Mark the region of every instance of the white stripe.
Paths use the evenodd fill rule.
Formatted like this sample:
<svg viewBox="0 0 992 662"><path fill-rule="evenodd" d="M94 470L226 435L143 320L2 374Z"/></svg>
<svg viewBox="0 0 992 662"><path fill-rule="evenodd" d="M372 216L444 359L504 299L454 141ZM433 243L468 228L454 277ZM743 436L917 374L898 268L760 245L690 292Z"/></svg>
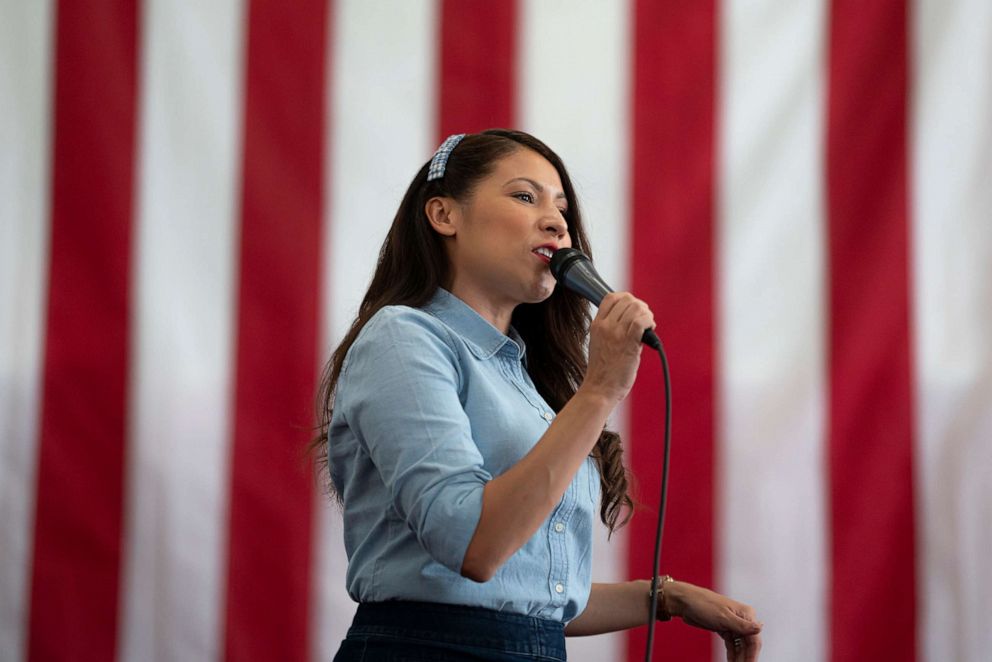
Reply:
<svg viewBox="0 0 992 662"><path fill-rule="evenodd" d="M133 357L128 457L126 538L121 607L120 658L128 661L217 659L223 643L224 559L226 554L227 502L237 234L235 221L242 98L243 7L238 0L205 3L152 0L144 5L142 31L139 166L134 300Z"/></svg>
<svg viewBox="0 0 992 662"><path fill-rule="evenodd" d="M992 600L992 567L988 563L992 540L992 485L987 474L992 463L992 351L988 335L992 324L992 124L992 5L986 0L965 0L949 3L938 0L918 0L909 13L913 18L912 182L915 296L915 363L917 370L918 505L921 558L918 568L920 605L919 630L921 658L932 662L988 660L992 637L986 615Z"/></svg>
<svg viewBox="0 0 992 662"><path fill-rule="evenodd" d="M719 340L718 561L719 590L754 606L766 625L764 657L774 660L821 660L826 656L825 590L827 559L825 488L823 471L825 399L824 191L822 181L826 9L824 0L794 2L731 0L722 13L720 140L718 262ZM714 659L725 659L719 641Z"/></svg>
<svg viewBox="0 0 992 662"><path fill-rule="evenodd" d="M54 50L54 13L51 1L25 3L12 0L0 0L0 203L0 533L0 659L14 661L25 657L37 458L48 265L52 85L52 54Z"/></svg>
<svg viewBox="0 0 992 662"><path fill-rule="evenodd" d="M376 263L377 254L403 194L418 169L426 162L435 148L437 7L434 2L412 3L396 0L373 3L345 0L335 4L330 68L329 103L331 110L328 156L329 211L324 284L324 356L325 360L353 320ZM315 660L330 660L350 625L355 606L344 589L346 564L339 510L325 499L317 515L319 519L316 570L320 591L312 629L315 634L313 656Z"/></svg>
<svg viewBox="0 0 992 662"><path fill-rule="evenodd" d="M588 0L578 2L530 0L521 4L519 27L520 53L517 64L521 126L548 144L565 161L580 201L598 272L616 289L625 289L628 283L629 205L629 119L631 10L627 3L610 3ZM599 525L594 541L594 582L613 582L650 574L650 568L626 569L627 536L622 528L608 544L606 526ZM620 633L605 636L568 640L569 659L595 661L618 660L624 657L625 636ZM626 407L617 411L610 424L622 434L626 431Z"/></svg>

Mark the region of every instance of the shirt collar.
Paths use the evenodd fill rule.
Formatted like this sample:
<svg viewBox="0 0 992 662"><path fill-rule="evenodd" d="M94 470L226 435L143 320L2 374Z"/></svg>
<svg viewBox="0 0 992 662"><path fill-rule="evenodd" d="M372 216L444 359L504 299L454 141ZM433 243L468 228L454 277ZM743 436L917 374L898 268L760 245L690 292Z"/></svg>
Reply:
<svg viewBox="0 0 992 662"><path fill-rule="evenodd" d="M489 359L508 344L518 360L523 360L525 353L525 343L514 328L510 327L508 334L504 334L486 320L467 304L445 289L439 288L424 308L428 312L443 322L465 340L470 350L480 359Z"/></svg>

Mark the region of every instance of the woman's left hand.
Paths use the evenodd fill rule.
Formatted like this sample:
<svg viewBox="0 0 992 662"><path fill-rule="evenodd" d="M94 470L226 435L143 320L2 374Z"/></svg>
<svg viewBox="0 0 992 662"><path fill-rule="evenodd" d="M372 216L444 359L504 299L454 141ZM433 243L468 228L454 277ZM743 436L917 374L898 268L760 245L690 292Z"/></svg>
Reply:
<svg viewBox="0 0 992 662"><path fill-rule="evenodd" d="M758 622L753 608L710 590L684 582L675 581L666 583L664 589L664 607L673 616L678 616L687 624L715 632L724 640L728 662L751 662L757 659L761 646L760 634L763 624Z"/></svg>

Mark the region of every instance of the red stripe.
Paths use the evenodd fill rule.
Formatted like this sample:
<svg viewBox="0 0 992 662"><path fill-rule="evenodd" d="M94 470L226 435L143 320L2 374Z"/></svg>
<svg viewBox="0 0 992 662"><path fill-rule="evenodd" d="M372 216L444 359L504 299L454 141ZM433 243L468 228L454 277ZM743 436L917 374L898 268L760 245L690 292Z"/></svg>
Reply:
<svg viewBox="0 0 992 662"><path fill-rule="evenodd" d="M324 129L326 1L307 0L285 3L272 0L252 0L249 8L236 379L225 646L227 660L306 660L308 656L308 609L310 585L312 474L303 453L312 429L318 342Z"/></svg>
<svg viewBox="0 0 992 662"><path fill-rule="evenodd" d="M53 171L49 286L31 594L28 654L30 660L111 660L115 658L122 527L122 507L128 361L129 282L132 223L132 194L135 136L137 8L134 0L94 0L82 2L61 1L57 9Z"/></svg>
<svg viewBox="0 0 992 662"><path fill-rule="evenodd" d="M443 0L441 11L441 34L439 140L453 133L475 132L494 127L513 127L515 121L516 93L516 27L517 5L516 1L494 2L487 0Z"/></svg>
<svg viewBox="0 0 992 662"><path fill-rule="evenodd" d="M915 534L914 529L911 385L908 273L907 114L908 93L907 34L909 26L905 0L833 0L831 14L827 163L829 219L830 305L830 410L829 451L832 565L830 619L831 660L839 661L879 659L912 661L916 654Z"/></svg>
<svg viewBox="0 0 992 662"><path fill-rule="evenodd" d="M674 417L671 475L661 572L698 584L712 586L714 579L714 468L713 464L715 383L714 370L714 185L716 9L713 2L692 3L640 0L635 7L633 130L632 288L654 309L659 331L671 361ZM631 399L631 466L636 475L641 506L630 527L629 572L632 577L650 577L662 458L663 388L658 360L646 352ZM711 658L712 635L680 625L664 625L654 655L667 660L698 660ZM645 631L641 627L628 637L628 658L643 659Z"/></svg>

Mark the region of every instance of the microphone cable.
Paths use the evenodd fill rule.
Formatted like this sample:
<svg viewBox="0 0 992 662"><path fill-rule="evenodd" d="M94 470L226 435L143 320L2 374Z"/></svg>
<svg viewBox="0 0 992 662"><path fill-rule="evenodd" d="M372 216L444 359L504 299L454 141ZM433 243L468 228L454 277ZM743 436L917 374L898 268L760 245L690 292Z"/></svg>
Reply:
<svg viewBox="0 0 992 662"><path fill-rule="evenodd" d="M665 512L666 510L670 460L671 434L671 384L668 360L660 340L657 349L661 362L664 382L665 404L664 438L661 488L651 578L652 586L648 618L648 630L645 657L645 662L651 662L652 658L655 628L657 620L658 582L659 575Z"/></svg>

